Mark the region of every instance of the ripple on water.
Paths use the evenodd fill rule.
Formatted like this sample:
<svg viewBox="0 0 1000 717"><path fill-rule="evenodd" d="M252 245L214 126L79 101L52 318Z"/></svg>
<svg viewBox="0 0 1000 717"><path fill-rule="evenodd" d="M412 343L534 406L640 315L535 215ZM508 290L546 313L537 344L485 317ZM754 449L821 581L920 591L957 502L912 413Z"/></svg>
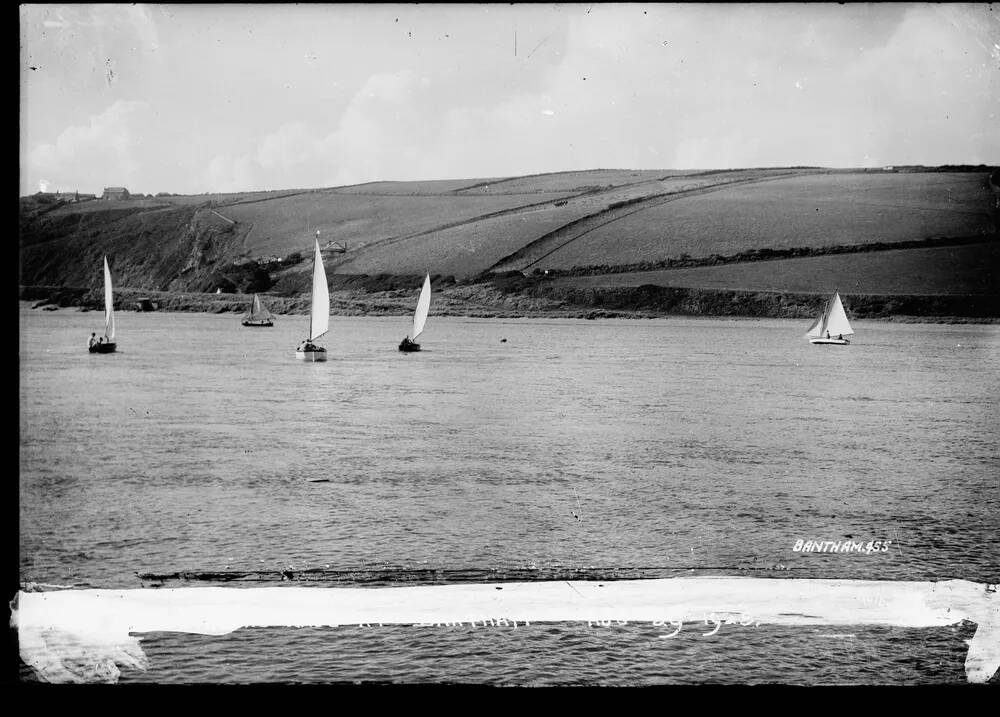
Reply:
<svg viewBox="0 0 1000 717"><path fill-rule="evenodd" d="M84 363L72 359L91 322L87 314L27 311L21 315L20 412L20 578L28 582L139 588L136 572L395 566L483 572L506 565L652 569L658 575L734 573L781 565L793 577L927 580L946 576L999 583L996 481L1000 394L984 390L983 377L1000 375L1000 334L989 327L963 327L961 340L985 348L959 351L953 328L922 324L918 343L905 325L879 324L879 342L852 345L848 354L817 353L802 337L799 322L503 322L503 334L518 351L494 355L496 323L437 318L434 354L405 361L383 360L373 346L396 348L398 321L341 318L337 363L303 367L287 354L299 329L285 325L251 340L228 315L138 314L122 325L123 352L114 362ZM150 635L151 672L126 678L141 681L466 681L499 684L715 682L854 682L961 681L959 644L949 632L941 645L927 631L883 633L862 630L854 640L828 639L772 627L710 640L690 633L665 641L636 628L597 634L566 626L513 631L416 632L412 629L280 631L244 630L225 637ZM845 539L893 540L890 550L869 555L795 552L795 541ZM213 342L249 357L234 364L204 359L189 346ZM872 660L815 651L823 644L881 646ZM752 347L751 355L732 356L732 345Z"/></svg>

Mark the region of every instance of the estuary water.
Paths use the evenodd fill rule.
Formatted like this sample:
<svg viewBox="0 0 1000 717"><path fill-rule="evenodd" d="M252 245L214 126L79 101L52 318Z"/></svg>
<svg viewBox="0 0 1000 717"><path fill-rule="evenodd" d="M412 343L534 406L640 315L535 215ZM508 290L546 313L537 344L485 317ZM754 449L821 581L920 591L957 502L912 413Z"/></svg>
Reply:
<svg viewBox="0 0 1000 717"><path fill-rule="evenodd" d="M274 328L244 328L235 314L117 313L118 353L87 354L86 338L103 329L103 312L33 310L20 304L20 566L22 583L96 588L143 588L139 574L248 574L269 575L321 569L379 576L385 584L416 571L458 572L487 581L499 570L584 571L609 578L622 569L643 577L702 575L1000 582L1000 326L857 322L851 346L813 346L803 337L810 321L689 319L631 320L520 320L429 317L421 354L398 353L410 317L330 318L327 363L297 362L293 351L306 332L308 316L278 316ZM450 682L498 684L764 682L823 684L962 682L968 624L936 629L725 627L712 637L701 624L667 641L649 624L606 627L556 623L517 627L246 629L221 637L153 633L143 639L149 670L122 669L121 682ZM804 541L883 541L873 552L805 552Z"/></svg>

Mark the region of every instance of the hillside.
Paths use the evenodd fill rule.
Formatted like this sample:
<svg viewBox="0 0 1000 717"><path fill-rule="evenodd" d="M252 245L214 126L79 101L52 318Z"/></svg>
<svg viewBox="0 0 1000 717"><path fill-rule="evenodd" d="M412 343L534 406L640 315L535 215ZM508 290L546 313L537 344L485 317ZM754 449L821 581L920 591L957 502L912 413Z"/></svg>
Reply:
<svg viewBox="0 0 1000 717"><path fill-rule="evenodd" d="M137 200L54 203L41 196L20 199L20 284L26 286L95 288L100 284L100 260L107 253L120 287L173 292L269 292L293 298L308 289L309 251L318 229L331 286L371 292L400 286L426 272L440 282L468 283L488 272L590 274L593 278L577 277L575 286L625 287L648 283L696 289L767 290L793 292L825 292L831 282L873 294L982 294L995 278L997 202L988 167L896 168L903 171L847 170L801 167L710 171L600 169L516 177L373 183L344 187L186 196L167 195ZM833 249L857 257L818 257L803 264L751 261L791 251L824 253ZM943 242L965 247L939 252L921 242ZM361 281L348 287L343 281L352 276Z"/></svg>
<svg viewBox="0 0 1000 717"><path fill-rule="evenodd" d="M799 176L753 185L742 183L638 210L587 231L576 232L551 253L517 268L561 269L596 264L623 264L667 257L725 255L753 248L779 248L902 241L942 236L966 236L995 231L995 221L982 174L824 174Z"/></svg>
<svg viewBox="0 0 1000 717"><path fill-rule="evenodd" d="M764 261L737 262L715 266L689 267L651 271L560 277L552 279L552 285L579 288L610 287L633 287L647 285L712 289L763 291L780 291L827 294L836 291L864 294L908 295L919 294L946 295L988 295L1000 293L1000 243L995 241L963 245L848 253Z"/></svg>

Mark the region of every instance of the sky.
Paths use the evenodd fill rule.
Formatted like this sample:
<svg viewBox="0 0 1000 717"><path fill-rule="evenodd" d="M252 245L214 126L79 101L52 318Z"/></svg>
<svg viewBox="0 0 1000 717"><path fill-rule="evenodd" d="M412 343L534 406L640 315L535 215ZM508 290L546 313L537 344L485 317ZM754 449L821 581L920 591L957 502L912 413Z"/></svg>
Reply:
<svg viewBox="0 0 1000 717"><path fill-rule="evenodd" d="M124 186L134 193L193 193L329 187L373 181L484 178L584 169L709 169L781 166L865 167L908 164L1000 164L1000 4L614 4L291 5L227 4L20 5L20 194L66 190L100 194L106 186Z"/></svg>

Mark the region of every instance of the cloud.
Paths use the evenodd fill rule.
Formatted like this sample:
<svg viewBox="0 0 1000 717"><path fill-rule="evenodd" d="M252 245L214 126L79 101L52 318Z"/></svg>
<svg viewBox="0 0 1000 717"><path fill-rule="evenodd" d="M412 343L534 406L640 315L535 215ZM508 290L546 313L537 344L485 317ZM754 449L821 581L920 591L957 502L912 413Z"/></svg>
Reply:
<svg viewBox="0 0 1000 717"><path fill-rule="evenodd" d="M747 166L745 158L758 152L761 144L759 138L748 136L738 131L732 134L718 135L705 137L697 136L684 139L676 146L673 167L679 169L699 169L724 168L738 166Z"/></svg>
<svg viewBox="0 0 1000 717"><path fill-rule="evenodd" d="M183 190L194 193L211 192L237 192L257 188L256 184L259 168L251 159L244 157L229 157L220 155L213 157L203 172L201 185Z"/></svg>
<svg viewBox="0 0 1000 717"><path fill-rule="evenodd" d="M281 84L265 107L259 82L251 92L229 77L229 65L219 65L207 85L166 84L146 103L122 100L29 153L30 187L43 175L56 184L95 179L110 184L141 182L152 190L195 192L334 186L380 180L472 178L591 168L713 168L803 164L839 166L997 161L1000 140L990 126L1000 108L995 88L998 23L982 7L895 5L844 6L595 5L590 11L537 15L549 24L519 28L523 50L516 55L495 40L515 28L497 15L495 32L451 32L453 40L467 43L457 55L440 42L413 54L394 54L375 41L356 50L361 64L366 51L377 52L382 70L365 77L333 72L314 87L315 73L286 77L279 62L268 79ZM114 18L140 46L156 45L157 12L122 7ZM123 98L141 97L147 75L121 63L122 78L113 91ZM166 47L150 63L178 51L165 28ZM254 39L247 46L259 55ZM492 49L478 49L488 39Z"/></svg>
<svg viewBox="0 0 1000 717"><path fill-rule="evenodd" d="M327 127L298 120L285 124L263 137L253 151L241 155L216 157L203 178L209 191L219 190L213 183L222 182L228 190L240 190L327 186L365 182L388 178L400 178L399 171L407 178L416 178L408 167L415 163L421 165L426 152L435 148L440 131L428 118L433 112L426 90L430 83L409 70L371 76L355 94L335 126Z"/></svg>
<svg viewBox="0 0 1000 717"><path fill-rule="evenodd" d="M155 121L147 102L117 101L102 113L91 117L88 124L69 127L60 134L54 143L37 145L28 155L28 185L34 185L40 176L50 177L49 185L63 191L76 188L99 192L101 183L108 186L144 182L143 164L139 157L140 144L146 128Z"/></svg>

